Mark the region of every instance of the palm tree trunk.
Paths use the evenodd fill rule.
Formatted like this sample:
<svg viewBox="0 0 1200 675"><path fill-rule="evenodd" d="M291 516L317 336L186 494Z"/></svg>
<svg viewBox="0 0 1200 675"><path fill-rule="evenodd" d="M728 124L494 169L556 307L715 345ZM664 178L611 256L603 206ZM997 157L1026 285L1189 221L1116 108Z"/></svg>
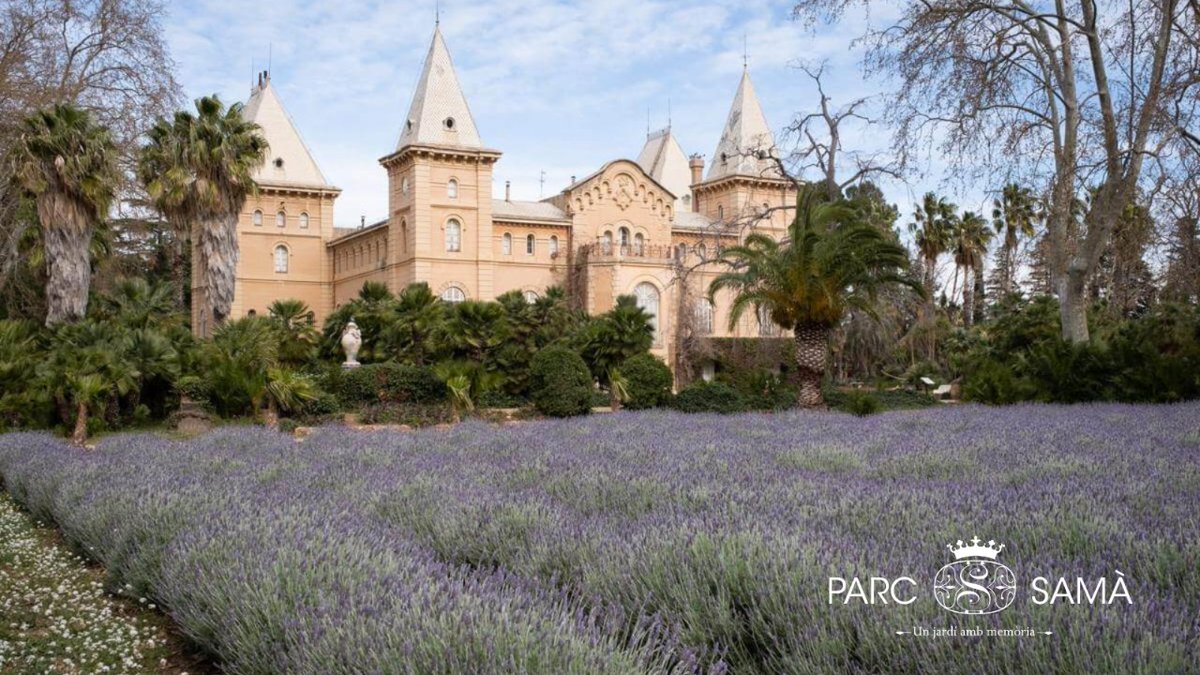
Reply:
<svg viewBox="0 0 1200 675"><path fill-rule="evenodd" d="M90 247L94 227L91 218L82 205L60 193L47 191L38 198L37 206L48 272L46 291L48 310L45 324L49 326L82 319L86 312L91 273L90 262Z"/></svg>
<svg viewBox="0 0 1200 675"><path fill-rule="evenodd" d="M236 212L215 217L206 221L202 226L200 236L201 261L205 290L201 312L212 328L221 325L229 318L235 287L235 278L239 252L236 229L237 223Z"/></svg>
<svg viewBox="0 0 1200 675"><path fill-rule="evenodd" d="M86 401L77 403L76 419L74 429L72 436L72 442L78 446L83 446L87 439L88 407Z"/></svg>
<svg viewBox="0 0 1200 675"><path fill-rule="evenodd" d="M265 425L270 429L274 430L278 429L279 423L279 417L275 402L273 397L268 397L268 402L263 415Z"/></svg>
<svg viewBox="0 0 1200 675"><path fill-rule="evenodd" d="M821 384L825 373L828 347L829 328L823 324L813 323L801 323L794 328L795 354L799 378L798 406L805 408L824 408L825 404L821 391Z"/></svg>
<svg viewBox="0 0 1200 675"><path fill-rule="evenodd" d="M963 326L968 328L972 325L973 317L975 287L970 278L970 268L964 265L962 295L963 305L962 310L963 322Z"/></svg>

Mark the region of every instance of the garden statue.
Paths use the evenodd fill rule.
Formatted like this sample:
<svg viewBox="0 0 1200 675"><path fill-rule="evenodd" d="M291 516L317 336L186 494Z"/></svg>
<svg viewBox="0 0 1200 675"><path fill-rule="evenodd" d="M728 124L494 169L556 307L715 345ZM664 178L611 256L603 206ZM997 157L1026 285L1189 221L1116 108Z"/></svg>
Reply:
<svg viewBox="0 0 1200 675"><path fill-rule="evenodd" d="M346 360L342 364L342 368L355 368L360 365L357 360L357 356L362 344L361 332L352 317L342 332L341 340L341 344L346 356Z"/></svg>

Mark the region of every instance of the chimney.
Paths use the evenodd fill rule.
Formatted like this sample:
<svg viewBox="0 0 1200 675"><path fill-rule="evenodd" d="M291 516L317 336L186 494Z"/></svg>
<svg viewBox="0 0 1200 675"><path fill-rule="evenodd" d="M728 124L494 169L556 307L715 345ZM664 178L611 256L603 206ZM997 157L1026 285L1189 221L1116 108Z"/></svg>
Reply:
<svg viewBox="0 0 1200 675"><path fill-rule="evenodd" d="M506 180L505 185L505 202L511 202L511 181Z"/></svg>
<svg viewBox="0 0 1200 675"><path fill-rule="evenodd" d="M365 215L361 215L360 218L360 227L365 227Z"/></svg>
<svg viewBox="0 0 1200 675"><path fill-rule="evenodd" d="M704 165L704 161L702 155L698 154L692 154L689 159L689 167L691 171L691 179L692 187L702 182L702 178ZM693 210L698 212L698 202L693 196L692 200Z"/></svg>
<svg viewBox="0 0 1200 675"><path fill-rule="evenodd" d="M573 185L577 182L576 180L576 176L574 175L571 176L571 182L570 180L571 185Z"/></svg>

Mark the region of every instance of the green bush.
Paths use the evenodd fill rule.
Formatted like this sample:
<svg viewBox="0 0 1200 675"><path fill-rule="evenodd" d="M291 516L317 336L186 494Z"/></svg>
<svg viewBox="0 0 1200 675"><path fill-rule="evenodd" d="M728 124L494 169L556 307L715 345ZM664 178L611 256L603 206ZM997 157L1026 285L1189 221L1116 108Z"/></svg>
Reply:
<svg viewBox="0 0 1200 675"><path fill-rule="evenodd" d="M693 413L710 412L730 414L747 411L750 407L744 397L735 388L720 382L700 382L688 386L678 393L673 402L672 407L683 412Z"/></svg>
<svg viewBox="0 0 1200 675"><path fill-rule="evenodd" d="M338 397L327 392L321 391L312 399L303 403L299 412L301 416L313 418L335 415L341 411L341 406Z"/></svg>
<svg viewBox="0 0 1200 675"><path fill-rule="evenodd" d="M346 371L337 380L337 395L344 403L431 403L443 401L447 398L447 387L434 373L432 369L419 366L411 366L390 362L361 365Z"/></svg>
<svg viewBox="0 0 1200 675"><path fill-rule="evenodd" d="M963 383L963 400L1002 405L1015 403L1026 399L1029 395L1029 384L1018 376L1012 367L1001 363L993 359L985 359L973 365L972 369L965 377Z"/></svg>
<svg viewBox="0 0 1200 675"><path fill-rule="evenodd" d="M578 353L566 347L552 346L537 353L531 362L530 389L534 405L543 414L555 417L564 417L585 414L590 411L593 391L593 381L587 366Z"/></svg>
<svg viewBox="0 0 1200 675"><path fill-rule="evenodd" d="M843 400L843 405L840 409L860 417L876 414L882 410L882 404L871 393L860 390L855 390L847 392Z"/></svg>
<svg viewBox="0 0 1200 675"><path fill-rule="evenodd" d="M365 424L401 424L413 427L423 427L450 423L456 420L452 407L444 403L379 403L370 405L363 409L359 420Z"/></svg>
<svg viewBox="0 0 1200 675"><path fill-rule="evenodd" d="M750 409L767 411L791 409L795 407L797 402L796 388L785 381L781 375L762 368L744 370L737 370L719 375L718 380L730 385L740 393Z"/></svg>
<svg viewBox="0 0 1200 675"><path fill-rule="evenodd" d="M1089 343L1077 345L1060 340L1040 344L1025 353L1019 368L1029 382L1035 400L1053 403L1075 403L1109 399L1113 372L1104 347Z"/></svg>
<svg viewBox="0 0 1200 675"><path fill-rule="evenodd" d="M673 377L667 365L647 352L629 358L618 368L625 379L628 398L625 402L625 407L632 409L645 409L664 405L670 401Z"/></svg>

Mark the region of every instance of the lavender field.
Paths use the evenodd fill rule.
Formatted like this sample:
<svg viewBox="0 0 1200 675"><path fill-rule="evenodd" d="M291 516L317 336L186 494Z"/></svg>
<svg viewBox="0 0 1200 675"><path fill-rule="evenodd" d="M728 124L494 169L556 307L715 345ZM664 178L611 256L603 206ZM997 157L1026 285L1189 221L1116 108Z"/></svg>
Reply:
<svg viewBox="0 0 1200 675"><path fill-rule="evenodd" d="M8 491L38 517L57 521L69 540L105 565L117 584L154 599L230 672L243 673L830 673L834 672L1169 673L1195 670L1200 626L1200 404L1170 406L952 407L858 418L830 413L718 416L665 413L622 414L499 427L470 422L448 430L401 433L322 429L302 442L257 428L226 429L186 443L148 435L112 436L89 454L39 433L0 436L0 471ZM946 545L975 536L1005 544L1001 559L1025 585L1036 576L1125 579L1132 602L1036 605L1024 586L1010 608L997 614L970 617L947 613L929 591L935 571L951 558ZM827 602L829 577L913 577L918 598L909 605ZM952 626L1036 630L1035 636L919 637L897 631Z"/></svg>

